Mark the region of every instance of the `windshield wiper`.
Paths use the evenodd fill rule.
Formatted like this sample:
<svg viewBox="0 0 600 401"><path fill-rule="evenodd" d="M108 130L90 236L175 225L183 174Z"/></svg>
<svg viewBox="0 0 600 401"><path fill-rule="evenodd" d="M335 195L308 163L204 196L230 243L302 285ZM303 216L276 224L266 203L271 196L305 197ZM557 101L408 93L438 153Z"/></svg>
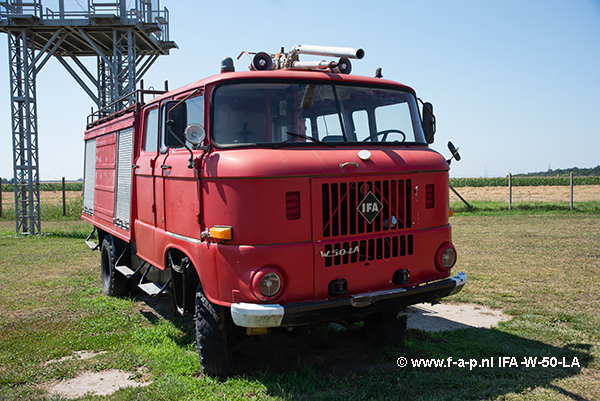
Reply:
<svg viewBox="0 0 600 401"><path fill-rule="evenodd" d="M331 143L325 142L309 136L301 134L298 134L290 132L286 132L288 135L299 138L306 139L313 141L313 142L329 146L335 148L337 147ZM290 138L273 146L276 148L293 140L295 138Z"/></svg>

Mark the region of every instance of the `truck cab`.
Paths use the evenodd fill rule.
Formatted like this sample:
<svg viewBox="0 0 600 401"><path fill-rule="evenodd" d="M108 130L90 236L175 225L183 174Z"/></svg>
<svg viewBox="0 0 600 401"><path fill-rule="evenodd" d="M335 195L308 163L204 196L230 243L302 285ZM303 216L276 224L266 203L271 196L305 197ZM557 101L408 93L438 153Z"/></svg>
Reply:
<svg viewBox="0 0 600 401"><path fill-rule="evenodd" d="M406 326L405 306L434 301L459 292L467 282L465 273L450 274L457 260L449 223L448 162L429 146L436 129L431 104L420 105L414 90L397 82L348 74L349 57L360 58L362 50L295 46L290 54L256 53L248 72L234 72L226 60L222 73L134 105L127 111L89 123L87 132L83 217L98 229L104 291L111 296L127 293L132 280L149 294L171 293L178 312L196 314L198 351L205 374L226 374L232 366L230 348L240 327L249 334L266 333L269 329L340 320L363 321L371 337L381 343L401 342ZM338 62L298 62L298 54L342 56Z"/></svg>

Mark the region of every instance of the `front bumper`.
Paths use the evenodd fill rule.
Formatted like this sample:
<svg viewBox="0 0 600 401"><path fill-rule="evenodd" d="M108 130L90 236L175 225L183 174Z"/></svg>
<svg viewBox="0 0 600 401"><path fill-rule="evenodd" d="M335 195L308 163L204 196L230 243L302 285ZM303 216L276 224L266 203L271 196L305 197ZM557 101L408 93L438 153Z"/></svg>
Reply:
<svg viewBox="0 0 600 401"><path fill-rule="evenodd" d="M467 278L465 272L458 272L455 276L436 282L411 288L402 288L359 294L348 297L313 303L279 304L263 304L235 303L231 305L231 313L234 323L239 326L256 328L265 327L291 326L354 318L363 318L371 314L400 308L405 306L432 301L452 295L461 291L466 283Z"/></svg>

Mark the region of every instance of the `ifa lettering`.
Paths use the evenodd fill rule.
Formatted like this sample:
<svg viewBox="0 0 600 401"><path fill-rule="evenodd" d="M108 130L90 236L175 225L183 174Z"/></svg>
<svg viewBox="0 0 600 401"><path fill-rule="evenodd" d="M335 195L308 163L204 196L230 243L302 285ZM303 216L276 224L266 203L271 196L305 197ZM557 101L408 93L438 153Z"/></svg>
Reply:
<svg viewBox="0 0 600 401"><path fill-rule="evenodd" d="M357 208L358 211L369 224L371 224L383 208L383 205L370 190L368 193L358 205Z"/></svg>
<svg viewBox="0 0 600 401"><path fill-rule="evenodd" d="M354 254L355 253L359 253L359 246L356 246L356 247L348 249L336 249L324 251L320 251L321 257L324 258L331 257L335 257Z"/></svg>
<svg viewBox="0 0 600 401"><path fill-rule="evenodd" d="M379 204L376 202L370 203L366 203L366 202L361 205L362 213L379 212Z"/></svg>

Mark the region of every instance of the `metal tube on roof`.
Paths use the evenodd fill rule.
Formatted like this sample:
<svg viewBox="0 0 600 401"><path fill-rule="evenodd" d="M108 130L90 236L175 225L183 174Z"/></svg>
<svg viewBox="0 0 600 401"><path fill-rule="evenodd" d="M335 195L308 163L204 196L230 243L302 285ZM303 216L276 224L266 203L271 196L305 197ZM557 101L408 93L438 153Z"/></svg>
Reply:
<svg viewBox="0 0 600 401"><path fill-rule="evenodd" d="M361 59L364 57L365 53L363 49L348 48L342 47L319 46L311 45L297 45L292 49L291 53L296 54L305 54L326 56L345 57L350 58Z"/></svg>

